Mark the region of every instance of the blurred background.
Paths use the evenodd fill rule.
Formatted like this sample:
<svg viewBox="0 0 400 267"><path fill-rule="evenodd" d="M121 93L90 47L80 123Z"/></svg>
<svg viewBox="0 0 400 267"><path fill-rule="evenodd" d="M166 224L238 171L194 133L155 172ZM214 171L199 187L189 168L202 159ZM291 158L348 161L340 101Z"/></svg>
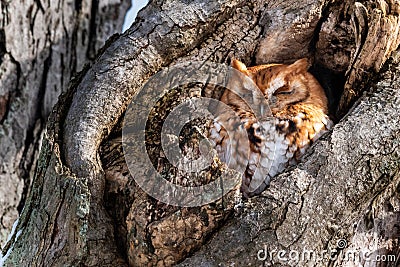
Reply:
<svg viewBox="0 0 400 267"><path fill-rule="evenodd" d="M143 8L148 2L148 0L132 0L131 8L128 11L126 15L122 30L122 32L125 32L131 25L134 21L139 10Z"/></svg>

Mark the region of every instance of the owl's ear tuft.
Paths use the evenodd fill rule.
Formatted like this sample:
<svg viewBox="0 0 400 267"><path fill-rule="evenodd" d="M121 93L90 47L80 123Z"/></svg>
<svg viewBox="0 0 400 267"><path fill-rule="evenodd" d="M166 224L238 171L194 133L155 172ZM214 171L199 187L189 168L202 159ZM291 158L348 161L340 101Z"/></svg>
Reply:
<svg viewBox="0 0 400 267"><path fill-rule="evenodd" d="M248 71L246 65L240 61L235 59L233 59L232 63L232 67L247 75L248 75Z"/></svg>
<svg viewBox="0 0 400 267"><path fill-rule="evenodd" d="M307 71L310 66L311 66L310 62L307 58L303 58L296 61L290 65L289 66L289 67L293 72L298 73Z"/></svg>

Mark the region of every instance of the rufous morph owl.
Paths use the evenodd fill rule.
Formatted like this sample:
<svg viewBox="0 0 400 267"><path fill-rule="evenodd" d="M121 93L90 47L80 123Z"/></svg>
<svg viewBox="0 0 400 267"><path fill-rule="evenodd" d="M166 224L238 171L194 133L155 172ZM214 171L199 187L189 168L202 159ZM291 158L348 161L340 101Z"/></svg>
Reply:
<svg viewBox="0 0 400 267"><path fill-rule="evenodd" d="M290 165L296 164L305 151L307 147L331 127L332 123L328 116L327 99L323 89L316 79L307 71L309 66L308 60L304 58L298 60L291 65L275 64L261 65L247 68L243 63L234 59L231 66L244 75L233 75L230 80L220 100L223 103L237 115L233 118L232 113L226 112L220 108L218 117L214 120L209 133L209 138L214 144L220 159L234 169L239 163L244 164L241 190L244 196L248 197L258 194L268 186L271 178L282 172ZM237 133L246 132L247 136Z"/></svg>

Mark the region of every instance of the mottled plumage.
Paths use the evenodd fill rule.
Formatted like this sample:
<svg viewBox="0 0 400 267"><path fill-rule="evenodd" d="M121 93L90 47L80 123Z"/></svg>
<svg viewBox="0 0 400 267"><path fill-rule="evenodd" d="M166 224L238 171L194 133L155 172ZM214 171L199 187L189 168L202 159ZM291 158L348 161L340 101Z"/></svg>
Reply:
<svg viewBox="0 0 400 267"><path fill-rule="evenodd" d="M214 121L210 131L209 137L214 143L221 160L227 163L229 167L235 168L239 164L246 164L242 184L242 191L245 196L251 196L259 193L264 190L269 183L271 178L280 173L291 164L295 164L304 153L307 147L331 127L332 123L327 114L327 99L323 89L318 82L308 71L308 60L300 59L290 65L276 64L263 65L247 68L241 61L234 60L232 66L245 75L233 75L227 88L221 97L221 101L238 115L235 119L220 107L219 115ZM237 129L243 129L247 132L247 136L235 134ZM232 136L228 136L229 131Z"/></svg>

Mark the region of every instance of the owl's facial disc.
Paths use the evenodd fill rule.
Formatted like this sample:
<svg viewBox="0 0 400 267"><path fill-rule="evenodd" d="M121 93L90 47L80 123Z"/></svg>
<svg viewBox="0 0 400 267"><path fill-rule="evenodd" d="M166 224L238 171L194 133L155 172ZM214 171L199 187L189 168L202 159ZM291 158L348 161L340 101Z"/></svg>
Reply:
<svg viewBox="0 0 400 267"><path fill-rule="evenodd" d="M270 87L268 97L268 101L273 114L275 110L281 110L288 106L296 104L301 102L307 99L310 95L310 94L306 86L301 79L297 79L291 80L291 77L286 77L279 80L284 80L284 83L280 83L278 88Z"/></svg>

